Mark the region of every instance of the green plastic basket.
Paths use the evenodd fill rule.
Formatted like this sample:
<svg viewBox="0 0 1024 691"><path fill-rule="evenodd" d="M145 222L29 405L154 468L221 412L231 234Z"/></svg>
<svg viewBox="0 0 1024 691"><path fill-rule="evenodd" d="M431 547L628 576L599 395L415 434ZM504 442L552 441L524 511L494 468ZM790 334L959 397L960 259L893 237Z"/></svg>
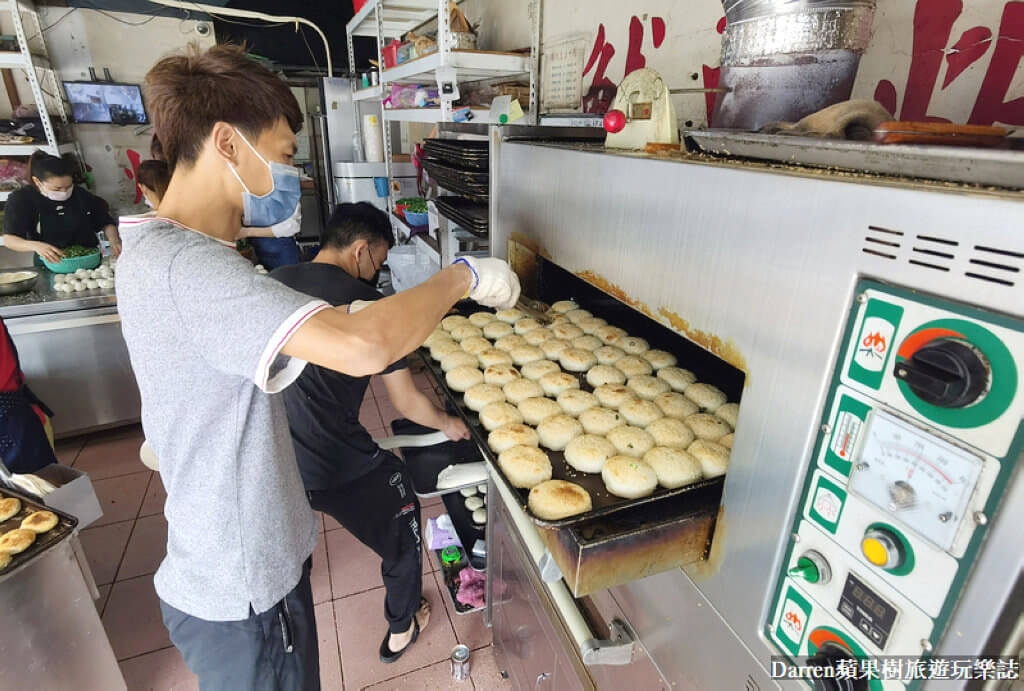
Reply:
<svg viewBox="0 0 1024 691"><path fill-rule="evenodd" d="M62 274L72 273L80 269L94 269L102 263L102 254L98 251L92 254L70 258L65 258L55 264L43 258L43 263L51 272Z"/></svg>

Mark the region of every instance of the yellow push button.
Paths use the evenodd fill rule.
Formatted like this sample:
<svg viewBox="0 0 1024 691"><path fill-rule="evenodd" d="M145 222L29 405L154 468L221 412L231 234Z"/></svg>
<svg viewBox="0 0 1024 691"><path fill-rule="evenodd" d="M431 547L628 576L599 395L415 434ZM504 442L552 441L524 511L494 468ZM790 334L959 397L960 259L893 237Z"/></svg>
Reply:
<svg viewBox="0 0 1024 691"><path fill-rule="evenodd" d="M877 528L872 528L866 532L861 543L862 552L867 560L872 564L881 568L889 570L897 568L904 562L903 548L899 540L888 531Z"/></svg>

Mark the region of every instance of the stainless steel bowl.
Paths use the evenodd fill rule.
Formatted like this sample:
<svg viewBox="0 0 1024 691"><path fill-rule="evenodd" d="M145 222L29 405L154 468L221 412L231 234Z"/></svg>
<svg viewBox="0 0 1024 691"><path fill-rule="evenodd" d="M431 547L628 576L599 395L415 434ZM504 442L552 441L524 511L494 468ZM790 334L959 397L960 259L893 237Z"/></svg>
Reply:
<svg viewBox="0 0 1024 691"><path fill-rule="evenodd" d="M0 272L0 295L11 295L31 291L40 275L38 271L30 270L20 270L18 271L8 271Z"/></svg>

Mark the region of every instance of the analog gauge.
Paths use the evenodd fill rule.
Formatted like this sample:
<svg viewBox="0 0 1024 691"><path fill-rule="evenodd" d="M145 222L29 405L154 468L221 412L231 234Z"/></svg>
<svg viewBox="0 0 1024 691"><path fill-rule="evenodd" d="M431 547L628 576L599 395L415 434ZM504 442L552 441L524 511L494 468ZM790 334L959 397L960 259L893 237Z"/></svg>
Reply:
<svg viewBox="0 0 1024 691"><path fill-rule="evenodd" d="M983 466L982 459L890 414L875 411L869 420L865 438L850 476L850 490L890 513L893 517L946 551L950 550L969 505Z"/></svg>

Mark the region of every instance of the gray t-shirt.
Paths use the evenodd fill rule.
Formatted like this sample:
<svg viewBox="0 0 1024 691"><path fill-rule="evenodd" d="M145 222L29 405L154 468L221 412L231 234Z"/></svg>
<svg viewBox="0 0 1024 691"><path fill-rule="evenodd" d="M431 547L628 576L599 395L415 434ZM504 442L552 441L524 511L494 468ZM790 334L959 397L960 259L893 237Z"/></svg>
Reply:
<svg viewBox="0 0 1024 691"><path fill-rule="evenodd" d="M160 219L121 219L123 252L117 264L117 294L122 326L142 400L142 421L145 434L158 459L167 497L164 510L168 523L167 554L154 578L159 598L187 614L211 621L239 620L271 608L299 583L302 565L314 548L318 530L297 469L283 401L275 394L296 380L306 363L278 355L290 336L307 319L328 306L259 273L229 244Z"/></svg>

